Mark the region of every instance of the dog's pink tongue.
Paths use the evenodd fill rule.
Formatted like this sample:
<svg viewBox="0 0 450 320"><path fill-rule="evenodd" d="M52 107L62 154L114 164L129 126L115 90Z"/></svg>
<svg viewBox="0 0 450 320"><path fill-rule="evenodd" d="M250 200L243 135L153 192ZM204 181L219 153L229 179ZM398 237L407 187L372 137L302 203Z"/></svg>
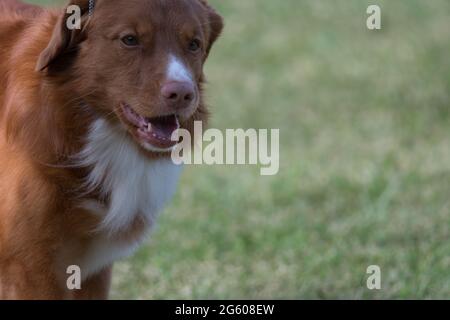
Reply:
<svg viewBox="0 0 450 320"><path fill-rule="evenodd" d="M160 137L167 139L170 139L173 132L179 128L179 125L177 120L175 116L168 116L170 117L165 117L160 119L151 121L151 132L155 134Z"/></svg>

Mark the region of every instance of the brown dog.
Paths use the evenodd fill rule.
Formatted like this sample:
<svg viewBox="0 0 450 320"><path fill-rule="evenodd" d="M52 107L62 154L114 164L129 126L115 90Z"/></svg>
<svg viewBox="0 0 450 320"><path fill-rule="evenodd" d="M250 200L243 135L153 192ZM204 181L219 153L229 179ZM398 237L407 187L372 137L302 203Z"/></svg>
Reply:
<svg viewBox="0 0 450 320"><path fill-rule="evenodd" d="M73 12L49 10L11 0L0 0L0 299L44 299L107 298L112 264L116 260L131 254L144 238L155 217L174 192L181 168L172 163L170 152L175 143L169 138L179 126L192 131L193 120L205 121L207 112L202 97L203 65L223 26L221 17L203 0L95 0L95 8L89 8L89 0L72 0L70 4L81 8L81 29L69 28L67 23ZM79 266L81 273L81 290L68 290L68 266Z"/></svg>

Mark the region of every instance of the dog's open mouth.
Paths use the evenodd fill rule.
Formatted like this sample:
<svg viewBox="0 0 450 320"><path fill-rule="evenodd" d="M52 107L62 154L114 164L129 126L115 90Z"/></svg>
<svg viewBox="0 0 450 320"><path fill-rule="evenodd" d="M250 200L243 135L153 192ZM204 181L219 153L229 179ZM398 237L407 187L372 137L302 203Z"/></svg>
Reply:
<svg viewBox="0 0 450 320"><path fill-rule="evenodd" d="M121 109L123 116L129 124L133 126L136 131L132 133L141 141L158 149L166 150L171 148L179 142L171 140L172 135L176 130L180 128L180 124L178 118L175 114L151 118L145 117L139 114L126 104L122 104Z"/></svg>

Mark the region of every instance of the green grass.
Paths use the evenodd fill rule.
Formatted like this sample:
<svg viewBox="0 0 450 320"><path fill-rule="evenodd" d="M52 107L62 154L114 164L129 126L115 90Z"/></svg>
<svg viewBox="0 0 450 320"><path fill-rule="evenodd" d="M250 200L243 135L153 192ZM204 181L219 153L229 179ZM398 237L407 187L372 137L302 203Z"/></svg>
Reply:
<svg viewBox="0 0 450 320"><path fill-rule="evenodd" d="M276 177L260 177L258 168L245 166L187 167L174 203L165 210L151 239L131 258L116 264L112 296L117 299L238 298L422 298L450 298L450 115L450 40L450 2L446 0L399 0L393 1L339 0L282 0L210 0L225 17L227 24L224 35L214 49L206 69L210 83L208 95L213 115L212 126L220 128L281 128L281 171ZM366 10L369 3L380 3L383 11L383 29L376 33L365 28ZM370 291L365 287L366 267L373 264L380 265L382 272L382 290Z"/></svg>

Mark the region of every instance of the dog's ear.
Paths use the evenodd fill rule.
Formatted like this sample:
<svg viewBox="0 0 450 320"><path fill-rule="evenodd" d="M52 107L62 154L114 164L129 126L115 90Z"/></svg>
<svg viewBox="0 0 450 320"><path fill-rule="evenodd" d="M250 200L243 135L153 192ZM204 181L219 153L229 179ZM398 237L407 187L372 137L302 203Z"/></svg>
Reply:
<svg viewBox="0 0 450 320"><path fill-rule="evenodd" d="M224 27L224 25L223 18L218 14L216 10L211 7L208 3L207 0L199 0L201 4L205 7L208 13L209 17L209 21L211 33L210 32L209 42L207 48L207 54L208 56L210 51L212 47L212 46L219 37L221 34Z"/></svg>
<svg viewBox="0 0 450 320"><path fill-rule="evenodd" d="M54 29L50 40L47 47L40 54L36 67L36 71L42 71L47 68L60 57L66 53L70 52L75 49L78 44L82 41L85 34L90 2L89 0L71 0L59 17ZM90 4L94 4L93 0Z"/></svg>

